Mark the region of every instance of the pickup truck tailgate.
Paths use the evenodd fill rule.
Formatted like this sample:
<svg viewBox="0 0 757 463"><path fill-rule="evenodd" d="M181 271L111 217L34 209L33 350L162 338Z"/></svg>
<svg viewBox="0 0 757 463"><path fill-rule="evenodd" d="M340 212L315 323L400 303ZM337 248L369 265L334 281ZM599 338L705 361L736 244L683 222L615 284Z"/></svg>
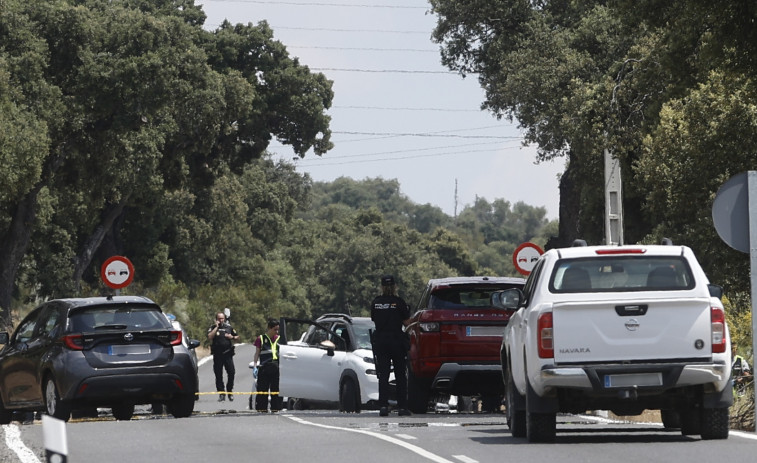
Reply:
<svg viewBox="0 0 757 463"><path fill-rule="evenodd" d="M607 363L680 359L711 359L711 337L710 302L708 298L629 299L554 303L553 311L554 358L556 363Z"/></svg>

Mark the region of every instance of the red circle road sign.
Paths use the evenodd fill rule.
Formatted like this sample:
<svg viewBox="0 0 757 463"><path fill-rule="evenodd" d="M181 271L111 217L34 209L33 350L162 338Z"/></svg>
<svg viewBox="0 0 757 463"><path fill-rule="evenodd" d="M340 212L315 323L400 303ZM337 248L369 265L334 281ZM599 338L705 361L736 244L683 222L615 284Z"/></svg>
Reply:
<svg viewBox="0 0 757 463"><path fill-rule="evenodd" d="M112 256L103 263L101 269L101 277L104 283L111 288L116 289L120 289L126 287L133 281L134 275L134 266L128 258L121 256Z"/></svg>
<svg viewBox="0 0 757 463"><path fill-rule="evenodd" d="M513 254L513 264L518 272L524 275L529 275L533 269L539 257L543 254L543 250L538 245L528 242L526 242L517 247Z"/></svg>

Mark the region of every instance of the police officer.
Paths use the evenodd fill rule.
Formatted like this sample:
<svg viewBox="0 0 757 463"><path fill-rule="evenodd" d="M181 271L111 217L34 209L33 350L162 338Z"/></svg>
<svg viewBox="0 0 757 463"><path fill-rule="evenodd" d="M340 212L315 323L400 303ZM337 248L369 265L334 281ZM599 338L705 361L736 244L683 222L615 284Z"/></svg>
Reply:
<svg viewBox="0 0 757 463"><path fill-rule="evenodd" d="M278 350L279 330L279 321L275 319L270 319L267 324L268 329L266 333L259 336L254 343L256 349L253 362L253 367L257 374L257 393L255 407L257 411L265 413L268 411L269 392L270 390L270 404L271 412L278 412L281 408L281 399L278 394L279 390L279 381L280 377L279 368Z"/></svg>
<svg viewBox="0 0 757 463"><path fill-rule="evenodd" d="M409 322L410 315L408 306L404 300L397 295L397 287L393 275L385 275L380 278L382 294L374 299L371 304L371 318L375 325L373 341L373 349L377 364L377 374L379 382L379 396L380 416L388 416L389 377L392 363L394 367L397 394L398 414L404 416L411 414L407 407L407 392L406 359L408 345L404 328Z"/></svg>
<svg viewBox="0 0 757 463"><path fill-rule="evenodd" d="M219 397L218 401L224 401L226 397L225 391L227 392L229 401L233 401L233 389L235 376L234 355L234 350L233 341L239 339L238 334L228 322L224 312L218 312L216 316L215 324L208 329L208 338L211 342L211 352L213 356L213 370L215 375L216 387L219 393ZM227 375L227 383L224 389L223 372L225 368Z"/></svg>

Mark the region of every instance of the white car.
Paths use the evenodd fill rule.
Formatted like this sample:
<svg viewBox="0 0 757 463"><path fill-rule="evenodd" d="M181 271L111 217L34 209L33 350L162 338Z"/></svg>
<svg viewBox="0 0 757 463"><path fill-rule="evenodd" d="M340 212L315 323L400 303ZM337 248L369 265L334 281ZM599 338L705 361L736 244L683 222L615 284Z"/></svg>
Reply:
<svg viewBox="0 0 757 463"><path fill-rule="evenodd" d="M375 328L369 317L353 317L343 314L327 314L314 321L283 318L281 322L281 340L279 345L280 395L288 398L288 408L302 408L338 405L340 411L358 413L364 408L375 409L378 403L378 382L369 332ZM289 335L297 341L288 340ZM394 383L392 374L389 381Z"/></svg>
<svg viewBox="0 0 757 463"><path fill-rule="evenodd" d="M509 305L514 301L519 308L510 320L504 334L501 352L503 374L506 384L507 421L513 435L543 442L555 440L556 412L581 413L588 410L610 410L619 415L638 415L646 409L660 410L665 427L680 428L683 435L699 434L704 439L727 439L729 423L728 408L732 403L730 339L722 301L722 288L711 285L689 247L668 245L582 246L550 250L541 256L522 291L515 289L504 291L492 297L494 303Z"/></svg>

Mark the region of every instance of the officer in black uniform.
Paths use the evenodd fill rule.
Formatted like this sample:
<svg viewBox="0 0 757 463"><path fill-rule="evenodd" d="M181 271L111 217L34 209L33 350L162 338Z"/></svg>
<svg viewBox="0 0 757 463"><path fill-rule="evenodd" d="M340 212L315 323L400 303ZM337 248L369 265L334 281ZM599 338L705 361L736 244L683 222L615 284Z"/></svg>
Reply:
<svg viewBox="0 0 757 463"><path fill-rule="evenodd" d="M373 349L377 364L377 374L379 382L379 396L380 416L388 416L389 376L393 363L397 391L398 415L403 416L411 414L407 407L407 392L406 359L408 344L404 328L409 323L410 313L409 308L405 301L397 295L397 287L393 275L383 275L381 279L382 294L374 299L371 304L371 318L375 325L373 344Z"/></svg>
<svg viewBox="0 0 757 463"><path fill-rule="evenodd" d="M270 319L267 325L268 329L267 332L257 338L254 343L256 349L253 360L253 365L254 369L257 373L257 393L255 406L257 411L264 413L268 412L269 392L270 394L270 408L272 413L280 411L282 407L282 398L278 395L280 378L278 350L279 332L279 321L275 319Z"/></svg>
<svg viewBox="0 0 757 463"><path fill-rule="evenodd" d="M235 377L234 352L233 341L240 339L238 334L228 322L224 312L218 312L216 315L216 322L208 330L208 339L211 340L211 352L213 356L213 369L215 376L216 387L219 394L219 402L225 400L227 394L224 391L228 393L229 400L233 401L233 390ZM223 372L225 368L227 375L227 383L224 389Z"/></svg>

